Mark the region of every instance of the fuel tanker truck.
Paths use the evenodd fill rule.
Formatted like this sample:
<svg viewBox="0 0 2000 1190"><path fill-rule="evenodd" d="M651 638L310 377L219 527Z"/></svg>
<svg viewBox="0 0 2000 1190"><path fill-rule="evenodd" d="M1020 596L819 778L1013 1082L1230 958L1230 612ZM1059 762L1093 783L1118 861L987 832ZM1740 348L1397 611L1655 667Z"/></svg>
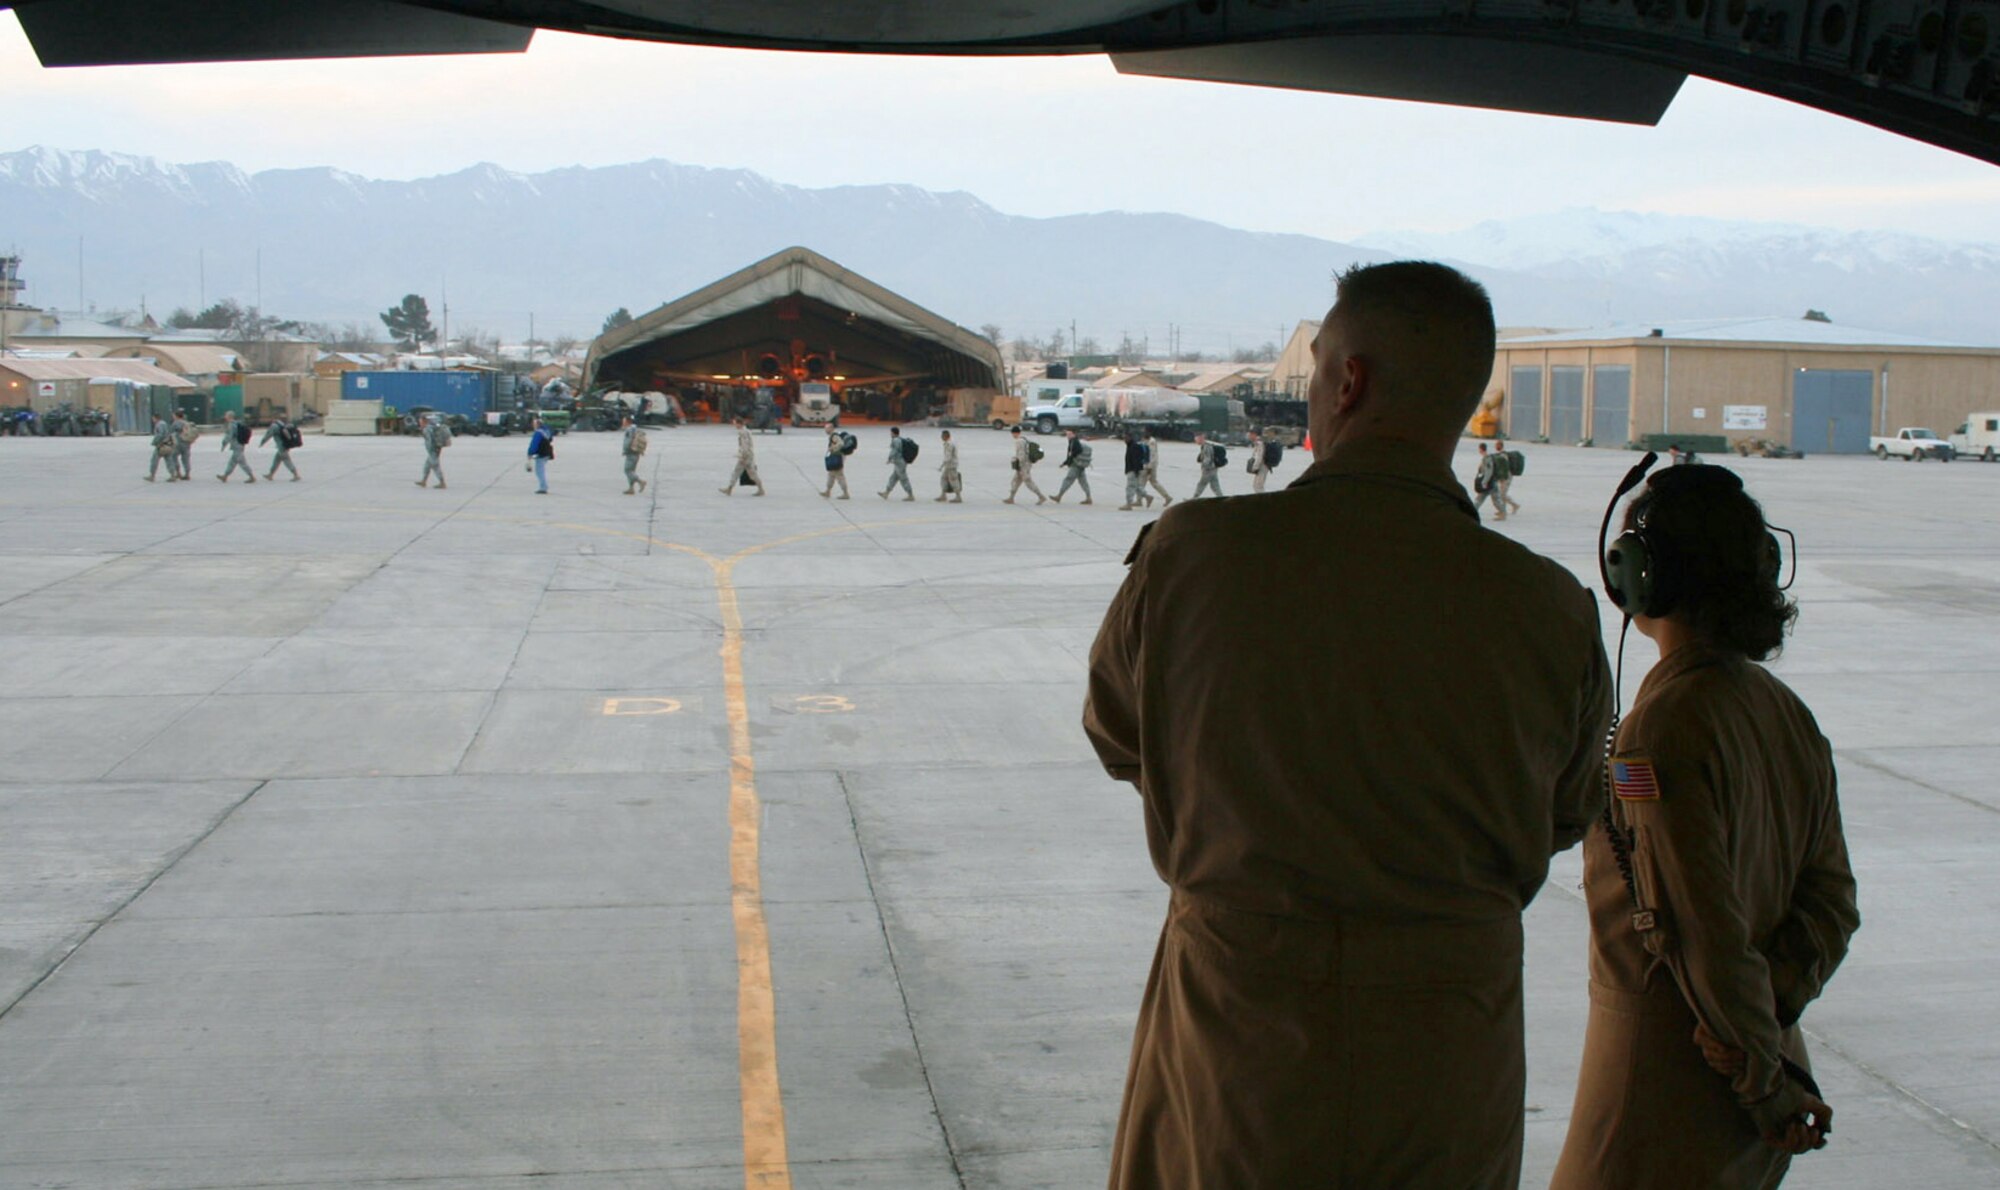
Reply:
<svg viewBox="0 0 2000 1190"><path fill-rule="evenodd" d="M1184 393L1168 388L1137 387L1097 390L1086 394L1086 410L1099 430L1114 435L1149 431L1161 438L1191 441L1197 431L1220 437L1240 432L1245 424L1242 403L1220 395Z"/></svg>

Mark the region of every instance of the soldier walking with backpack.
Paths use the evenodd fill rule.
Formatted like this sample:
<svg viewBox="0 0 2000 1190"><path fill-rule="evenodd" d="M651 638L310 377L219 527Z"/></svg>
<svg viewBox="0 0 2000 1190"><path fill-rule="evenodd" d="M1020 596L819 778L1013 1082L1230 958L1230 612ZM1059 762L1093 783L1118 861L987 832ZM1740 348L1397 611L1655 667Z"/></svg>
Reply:
<svg viewBox="0 0 2000 1190"><path fill-rule="evenodd" d="M627 413L622 418L622 455L627 485L624 494L631 495L637 490L643 491L647 486L647 481L637 476L637 469L648 447L648 442L645 432L636 425L631 414Z"/></svg>
<svg viewBox="0 0 2000 1190"><path fill-rule="evenodd" d="M890 476L887 485L878 495L885 500L899 484L905 492L905 502L914 501L915 497L907 475L907 466L916 456L918 444L901 436L899 428L891 427L888 460L891 467Z"/></svg>
<svg viewBox="0 0 2000 1190"><path fill-rule="evenodd" d="M192 476L191 457L192 446L200 436L200 428L188 420L186 414L177 412L173 424L175 444L175 461L178 467L178 474L172 477L184 481L190 481Z"/></svg>
<svg viewBox="0 0 2000 1190"><path fill-rule="evenodd" d="M415 484L420 487L427 487L431 475L435 473L439 490L445 489L446 483L441 464L441 452L452 443L452 435L437 415L431 414L425 421L420 433L426 453L426 461L422 476ZM535 423L538 428L540 423L538 418Z"/></svg>
<svg viewBox="0 0 2000 1190"><path fill-rule="evenodd" d="M553 433L539 417L533 421L534 428L527 449L529 468L533 471L538 485L534 494L548 494L546 464L554 458Z"/></svg>
<svg viewBox="0 0 2000 1190"><path fill-rule="evenodd" d="M1011 432L1014 443L1014 452L1012 462L1013 475L1008 494L1003 503L1013 504L1018 491L1023 485L1036 495L1038 505L1045 502L1047 498L1032 480L1031 469L1042 453L1039 444L1025 439L1020 426L1015 426Z"/></svg>
<svg viewBox="0 0 2000 1190"><path fill-rule="evenodd" d="M738 416L733 419L737 437L737 454L728 485L719 490L725 495L730 495L739 482L757 487L756 496L762 496L766 493L755 463L753 440L744 417Z"/></svg>
<svg viewBox="0 0 2000 1190"><path fill-rule="evenodd" d="M1209 442L1205 433L1198 432L1194 437L1198 447L1197 458L1200 475L1198 486L1191 499L1199 499L1204 491L1212 491L1216 497L1225 495L1219 485L1218 470L1227 464L1226 449L1219 444Z"/></svg>
<svg viewBox="0 0 2000 1190"><path fill-rule="evenodd" d="M1118 507L1120 511L1132 510L1146 498L1144 491L1147 448L1138 435L1134 434L1125 439L1124 470L1126 482L1125 502Z"/></svg>
<svg viewBox="0 0 2000 1190"><path fill-rule="evenodd" d="M1258 430L1250 430L1249 435L1249 458L1246 464L1246 470L1253 476L1253 492L1262 493L1265 489L1268 478L1272 468L1264 439Z"/></svg>
<svg viewBox="0 0 2000 1190"><path fill-rule="evenodd" d="M215 477L225 483L238 467L244 471L246 483L255 483L254 469L246 462L243 453L251 438L248 426L237 422L235 412L225 412L221 448L228 456L224 472Z"/></svg>
<svg viewBox="0 0 2000 1190"><path fill-rule="evenodd" d="M1490 499L1494 502L1496 520L1505 520L1506 508L1499 495L1499 490L1494 478L1496 470L1502 463L1501 457L1489 452L1488 444L1480 443L1478 449L1479 459L1472 486L1475 497L1474 504L1475 512Z"/></svg>
<svg viewBox="0 0 2000 1190"><path fill-rule="evenodd" d="M1073 483L1081 487L1084 497L1081 503L1087 506L1093 502L1086 472L1092 461L1092 449L1072 430L1066 431L1067 445L1064 463L1065 475L1053 499L1059 503Z"/></svg>
<svg viewBox="0 0 2000 1190"><path fill-rule="evenodd" d="M1496 460L1494 480L1496 485L1495 504L1504 513L1508 511L1518 512L1521 506L1510 496L1511 482L1523 469L1524 461L1520 451L1508 451L1503 440L1496 440L1495 448Z"/></svg>
<svg viewBox="0 0 2000 1190"><path fill-rule="evenodd" d="M962 502L962 481L959 469L957 446L952 440L950 430L941 431L942 460L939 467L941 478L941 494L936 498L936 502Z"/></svg>
<svg viewBox="0 0 2000 1190"><path fill-rule="evenodd" d="M153 451L149 468L144 478L148 482L155 482L157 472L163 460L166 464L169 482L180 479L178 456L178 439L171 423L164 418L155 416L153 424L154 430L151 440Z"/></svg>
<svg viewBox="0 0 2000 1190"><path fill-rule="evenodd" d="M300 475L289 453L301 444L298 430L280 417L272 422L260 440L259 445L273 445L275 449L270 466L265 477L268 482L274 480L277 469L282 466L289 470L293 482L299 481Z"/></svg>
<svg viewBox="0 0 2000 1190"><path fill-rule="evenodd" d="M837 483L841 492L839 499L845 500L851 498L844 472L845 457L858 447L852 435L831 427L828 430L827 452L825 458L827 477L826 489L821 492L823 498L831 498L834 487Z"/></svg>

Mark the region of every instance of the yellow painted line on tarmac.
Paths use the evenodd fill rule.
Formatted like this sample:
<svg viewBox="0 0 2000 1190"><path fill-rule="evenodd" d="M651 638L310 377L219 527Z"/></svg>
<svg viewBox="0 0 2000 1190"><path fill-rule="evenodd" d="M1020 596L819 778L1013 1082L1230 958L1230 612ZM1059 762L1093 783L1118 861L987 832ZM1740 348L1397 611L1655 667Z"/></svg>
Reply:
<svg viewBox="0 0 2000 1190"><path fill-rule="evenodd" d="M746 1188L789 1190L791 1183L783 1101L777 1059L775 1000L768 929L761 893L761 814L744 676L742 619L732 573L740 554L723 561L710 560L723 627L722 658L730 753L730 791L729 800L731 899L737 954L739 1073Z"/></svg>
<svg viewBox="0 0 2000 1190"><path fill-rule="evenodd" d="M948 515L872 524L851 523L797 534L752 546L721 558L699 548L629 531L569 522L543 522L460 512L459 519L566 529L588 534L631 539L701 559L711 570L723 629L721 649L730 756L729 802L731 902L737 957L737 1015L741 1117L746 1190L791 1190L792 1184L778 1057L774 987L768 926L761 893L761 800L758 792L743 660L745 634L733 574L738 563L758 554L803 541L850 532L965 519ZM350 511L404 511L370 506Z"/></svg>

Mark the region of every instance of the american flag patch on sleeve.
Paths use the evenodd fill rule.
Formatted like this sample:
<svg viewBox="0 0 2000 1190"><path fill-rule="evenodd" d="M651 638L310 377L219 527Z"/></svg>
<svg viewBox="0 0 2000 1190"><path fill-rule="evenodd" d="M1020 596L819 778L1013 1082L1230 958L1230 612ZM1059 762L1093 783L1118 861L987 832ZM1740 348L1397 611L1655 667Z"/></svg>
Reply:
<svg viewBox="0 0 2000 1190"><path fill-rule="evenodd" d="M1627 758L1616 758L1610 762L1613 791L1618 799L1625 801L1643 801L1658 800L1660 791L1654 767L1650 761Z"/></svg>

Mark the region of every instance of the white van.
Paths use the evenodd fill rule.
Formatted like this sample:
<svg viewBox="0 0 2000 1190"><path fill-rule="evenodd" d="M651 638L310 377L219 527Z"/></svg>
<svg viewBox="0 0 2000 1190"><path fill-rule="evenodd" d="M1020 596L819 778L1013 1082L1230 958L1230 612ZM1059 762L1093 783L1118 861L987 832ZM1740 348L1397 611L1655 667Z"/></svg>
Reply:
<svg viewBox="0 0 2000 1190"><path fill-rule="evenodd" d="M2000 456L2000 412L1970 413L1966 422L1960 425L1949 438L1958 456L1976 458L1990 463Z"/></svg>

